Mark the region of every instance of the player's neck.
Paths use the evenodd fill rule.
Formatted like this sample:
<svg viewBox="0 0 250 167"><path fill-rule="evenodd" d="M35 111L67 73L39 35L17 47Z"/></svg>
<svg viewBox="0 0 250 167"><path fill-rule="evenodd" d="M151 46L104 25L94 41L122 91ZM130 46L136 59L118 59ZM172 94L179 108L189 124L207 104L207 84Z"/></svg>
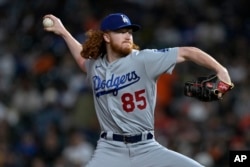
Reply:
<svg viewBox="0 0 250 167"><path fill-rule="evenodd" d="M109 63L111 63L117 60L122 57L123 57L123 56L117 53L110 50L108 50L107 53L106 58Z"/></svg>
<svg viewBox="0 0 250 167"><path fill-rule="evenodd" d="M116 51L113 49L109 47L107 47L107 55L106 57L108 62L111 63L123 57L125 57L130 54L132 50L129 49L125 50L120 50Z"/></svg>

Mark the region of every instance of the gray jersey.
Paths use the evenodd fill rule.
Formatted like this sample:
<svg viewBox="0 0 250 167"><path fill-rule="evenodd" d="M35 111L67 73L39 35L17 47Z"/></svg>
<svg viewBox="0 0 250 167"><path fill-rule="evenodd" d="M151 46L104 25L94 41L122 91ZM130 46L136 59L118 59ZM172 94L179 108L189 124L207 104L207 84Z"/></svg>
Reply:
<svg viewBox="0 0 250 167"><path fill-rule="evenodd" d="M171 73L176 63L178 48L168 48L160 50L151 49L147 49L139 51L134 49L131 54L127 56L110 63L107 61L106 57L100 57L96 60L91 60L86 61L86 67L88 75L88 78L91 84L94 98L95 108L100 125L102 131L111 131L115 133L125 133L132 134L147 131L154 130L154 110L156 103L156 82L159 75L163 73Z"/></svg>

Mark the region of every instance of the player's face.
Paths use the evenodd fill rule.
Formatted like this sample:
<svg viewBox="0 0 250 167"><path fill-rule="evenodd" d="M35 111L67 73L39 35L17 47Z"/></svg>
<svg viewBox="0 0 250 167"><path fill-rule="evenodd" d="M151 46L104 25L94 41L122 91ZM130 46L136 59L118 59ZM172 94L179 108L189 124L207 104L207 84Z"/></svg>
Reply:
<svg viewBox="0 0 250 167"><path fill-rule="evenodd" d="M112 50L114 52L122 56L122 57L126 56L131 53L131 52L133 48L133 41L132 30L130 29L121 29L114 32L110 32L110 47Z"/></svg>

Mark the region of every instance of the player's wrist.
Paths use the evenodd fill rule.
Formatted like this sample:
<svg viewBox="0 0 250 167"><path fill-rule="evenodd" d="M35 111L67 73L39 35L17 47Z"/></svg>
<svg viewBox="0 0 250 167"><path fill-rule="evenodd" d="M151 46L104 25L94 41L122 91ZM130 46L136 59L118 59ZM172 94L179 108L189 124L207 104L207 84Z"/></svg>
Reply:
<svg viewBox="0 0 250 167"><path fill-rule="evenodd" d="M222 67L217 73L217 77L222 81L227 84L230 85L232 84L228 71L225 67Z"/></svg>

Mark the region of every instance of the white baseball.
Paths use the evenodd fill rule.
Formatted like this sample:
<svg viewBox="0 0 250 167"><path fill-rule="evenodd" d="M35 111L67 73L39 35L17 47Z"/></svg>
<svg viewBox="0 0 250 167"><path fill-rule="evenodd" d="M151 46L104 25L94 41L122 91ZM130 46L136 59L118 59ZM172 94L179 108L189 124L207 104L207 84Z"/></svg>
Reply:
<svg viewBox="0 0 250 167"><path fill-rule="evenodd" d="M50 27L54 25L54 24L53 20L49 18L45 18L44 20L43 18L43 26L46 27Z"/></svg>

